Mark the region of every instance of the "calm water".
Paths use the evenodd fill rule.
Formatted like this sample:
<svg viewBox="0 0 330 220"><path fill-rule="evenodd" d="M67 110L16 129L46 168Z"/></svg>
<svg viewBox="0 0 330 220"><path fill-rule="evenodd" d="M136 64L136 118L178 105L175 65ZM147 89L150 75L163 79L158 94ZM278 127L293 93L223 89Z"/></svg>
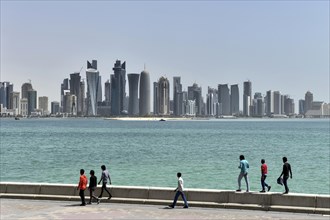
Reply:
<svg viewBox="0 0 330 220"><path fill-rule="evenodd" d="M79 178L79 169L83 168L89 173L89 169L94 169L99 179L100 173L100 165L104 164L110 169L113 185L153 186L176 187L176 172L181 171L187 188L203 188L236 190L237 186L239 155L244 154L251 165L249 173L252 191L260 191L260 159L264 157L269 168L268 182L272 187L272 191L283 191L282 187L276 184L276 180L282 169L282 157L287 156L293 170L293 179L289 181L290 192L329 194L330 188L330 139L329 134L330 130L329 119L317 120L306 119L248 120L174 121L159 122L155 121L117 121L98 119L24 119L17 121L13 119L1 119L1 181L67 183L77 183Z"/></svg>

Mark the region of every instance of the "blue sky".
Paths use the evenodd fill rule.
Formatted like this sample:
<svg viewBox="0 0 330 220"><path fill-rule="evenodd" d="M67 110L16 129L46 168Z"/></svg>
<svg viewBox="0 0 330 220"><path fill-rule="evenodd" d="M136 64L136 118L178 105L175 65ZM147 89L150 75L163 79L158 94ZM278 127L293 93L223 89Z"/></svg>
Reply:
<svg viewBox="0 0 330 220"><path fill-rule="evenodd" d="M14 83L14 90L19 91L23 83L31 79L33 87L38 91L38 96L48 96L51 101L60 101L60 83L72 73L86 67L86 60L97 59L103 83L109 79L115 59L127 60L127 73L142 72L145 63L153 83L161 76L166 76L173 83L173 76L180 76L185 89L195 82L202 86L204 97L208 86L215 88L219 84L239 84L242 98L243 81L251 80L253 92L261 92L265 94L267 90L278 90L284 94L288 94L297 102L309 89L314 95L314 99L329 102L329 1L163 1L157 2L145 1L1 1L1 81L9 81ZM84 79L86 72L82 72Z"/></svg>

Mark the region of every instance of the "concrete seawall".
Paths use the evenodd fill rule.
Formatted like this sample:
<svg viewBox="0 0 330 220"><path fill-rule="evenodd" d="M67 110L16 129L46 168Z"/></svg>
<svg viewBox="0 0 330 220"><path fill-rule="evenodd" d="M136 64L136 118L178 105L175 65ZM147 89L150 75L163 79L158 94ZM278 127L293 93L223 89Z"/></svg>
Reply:
<svg viewBox="0 0 330 220"><path fill-rule="evenodd" d="M249 192L250 193L220 190L194 189L186 189L185 193L190 206L221 208L251 209L255 210L276 211L299 212L303 213L330 214L330 195L306 194L295 194L295 193L284 195L274 192L269 193ZM76 185L70 184L57 184L35 183L20 183L0 182L0 198L15 198L24 199L67 200L80 201L79 193L76 189ZM114 197L110 200L103 200L102 202L132 203L137 204L154 204L167 205L171 203L174 197L173 188L147 187L125 186L115 186L111 185L110 191ZM96 190L95 195L99 196L100 190L100 185ZM86 189L85 194L86 198L89 198L89 193ZM104 194L105 198L108 194Z"/></svg>

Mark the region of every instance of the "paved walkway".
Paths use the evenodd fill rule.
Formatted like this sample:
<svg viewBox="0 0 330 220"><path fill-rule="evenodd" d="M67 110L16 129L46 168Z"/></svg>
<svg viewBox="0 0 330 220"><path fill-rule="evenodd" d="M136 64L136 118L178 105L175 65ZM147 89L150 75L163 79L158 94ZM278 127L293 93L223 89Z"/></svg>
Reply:
<svg viewBox="0 0 330 220"><path fill-rule="evenodd" d="M29 219L33 220L46 219L91 219L95 220L102 219L227 219L282 219L322 219L329 220L330 216L326 216L310 214L279 212L251 211L249 210L224 209L206 208L191 207L188 209L184 209L181 207L177 207L173 210L163 206L149 205L140 205L113 203L103 203L84 206L79 206L79 202L65 201L31 200L7 199L0 199L1 220L22 219Z"/></svg>

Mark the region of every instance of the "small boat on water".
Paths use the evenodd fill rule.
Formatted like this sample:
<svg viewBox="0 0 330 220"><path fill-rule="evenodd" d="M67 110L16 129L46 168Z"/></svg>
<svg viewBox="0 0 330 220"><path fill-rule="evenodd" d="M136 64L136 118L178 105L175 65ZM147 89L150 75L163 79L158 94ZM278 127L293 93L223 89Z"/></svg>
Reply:
<svg viewBox="0 0 330 220"><path fill-rule="evenodd" d="M167 121L165 119L161 119L158 121Z"/></svg>
<svg viewBox="0 0 330 220"><path fill-rule="evenodd" d="M20 120L20 118L19 117L15 117L15 120Z"/></svg>

